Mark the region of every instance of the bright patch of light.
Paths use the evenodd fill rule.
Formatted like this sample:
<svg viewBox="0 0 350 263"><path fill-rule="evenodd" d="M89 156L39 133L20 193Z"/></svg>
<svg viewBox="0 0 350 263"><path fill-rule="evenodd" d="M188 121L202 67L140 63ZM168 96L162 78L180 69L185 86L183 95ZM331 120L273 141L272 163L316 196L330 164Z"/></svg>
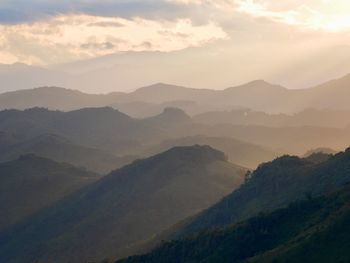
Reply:
<svg viewBox="0 0 350 263"><path fill-rule="evenodd" d="M218 26L211 22L200 25L193 25L191 19L180 19L172 21L160 20L150 20L142 18L127 19L115 17L102 17L86 15L61 15L48 20L12 25L0 25L0 55L1 63L13 62L15 57L22 62L39 64L56 63L105 55L123 51L158 51L167 52L200 46L212 41L227 38L226 33Z"/></svg>

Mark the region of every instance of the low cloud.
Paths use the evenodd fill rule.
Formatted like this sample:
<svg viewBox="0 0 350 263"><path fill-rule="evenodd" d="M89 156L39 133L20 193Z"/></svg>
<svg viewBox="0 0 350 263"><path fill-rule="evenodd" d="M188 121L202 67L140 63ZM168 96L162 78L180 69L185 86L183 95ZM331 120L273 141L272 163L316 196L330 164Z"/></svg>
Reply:
<svg viewBox="0 0 350 263"><path fill-rule="evenodd" d="M203 25L193 25L191 19L179 19L174 21L160 20L152 20L141 18L130 19L92 16L86 15L62 15L41 21L11 25L0 25L0 56L5 60L17 60L21 62L47 64L65 62L73 60L89 58L124 51L158 51L167 52L201 46L213 41L228 38L223 29L211 22ZM9 63L14 61L4 61Z"/></svg>

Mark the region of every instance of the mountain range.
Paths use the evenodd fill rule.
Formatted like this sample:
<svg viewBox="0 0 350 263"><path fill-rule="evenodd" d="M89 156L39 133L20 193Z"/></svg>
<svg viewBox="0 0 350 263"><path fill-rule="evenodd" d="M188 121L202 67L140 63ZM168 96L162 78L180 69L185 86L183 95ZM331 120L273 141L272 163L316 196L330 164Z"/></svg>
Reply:
<svg viewBox="0 0 350 263"><path fill-rule="evenodd" d="M78 167L102 174L106 174L112 170L116 169L125 165L136 159L136 156L126 156L118 157L110 153L97 149L82 146L62 137L52 134L42 134L32 138L24 139L9 133L2 132L0 135L0 162L14 160L23 155L32 154L60 162L68 163Z"/></svg>
<svg viewBox="0 0 350 263"><path fill-rule="evenodd" d="M204 137L231 138L240 141L249 148L249 144L254 144L276 153L285 153L302 155L308 150L322 147L331 148L338 151L345 149L350 138L348 127L340 128L313 126L289 126L273 127L253 125L213 124L205 124L196 122L182 110L174 108L167 108L161 113L155 116L141 119L133 118L119 111L109 107L101 108L87 108L66 112L49 110L41 108L35 108L24 110L8 110L0 111L0 131L11 134L23 141L30 140L46 134L50 134L65 138L77 145L100 150L118 157L131 156L144 156L147 152L154 153L157 148L161 150L163 145L172 140L186 141L185 137L204 136ZM208 143L214 147L221 147L213 141L206 140L205 144ZM267 160L257 158L253 166L262 161ZM226 147L225 151L230 150Z"/></svg>
<svg viewBox="0 0 350 263"><path fill-rule="evenodd" d="M281 157L269 163L262 165L246 178L245 183L239 188L210 208L194 217L188 219L169 230L167 238L175 238L175 240L163 243L157 248L145 255L135 256L117 262L129 263L182 262L188 263L223 262L347 262L350 258L347 247L350 243L349 224L350 179L349 175L350 163L350 148L345 151L334 155L320 153L316 153L304 158L289 156Z"/></svg>
<svg viewBox="0 0 350 263"><path fill-rule="evenodd" d="M113 258L132 254L140 249L157 234L184 219L212 205L241 184L244 179L246 169L228 162L224 154L207 146L175 147L165 152L143 160L136 161L108 175L41 211L32 217L24 220L12 228L0 234L0 262L31 262L37 260L67 262L101 260L106 257Z"/></svg>
<svg viewBox="0 0 350 263"><path fill-rule="evenodd" d="M83 62L44 68L22 64L0 65L0 78L6 90L14 90L0 95L0 262L13 263L53 262L190 263L256 263L326 262L343 263L350 261L349 209L350 199L350 125L349 119L350 75L307 89L289 89L260 79L221 90L192 88L162 83L142 87L133 91L92 94L81 90L127 90L121 87L138 57L150 58L148 52L140 52L129 66L122 67L131 57L128 53ZM141 68L150 80L162 74L154 71L153 62L147 60L132 75L136 83L141 82L136 73ZM111 73L119 69L118 74L112 76L117 82L108 82ZM111 68L100 70L106 60ZM21 89L33 84L32 89ZM159 60L160 65L167 61Z"/></svg>
<svg viewBox="0 0 350 263"><path fill-rule="evenodd" d="M210 228L214 226L225 226L248 218L256 215L262 212L269 212L285 206L295 201L318 196L337 190L350 182L349 170L350 168L350 149L345 150L347 151L333 155L315 153L305 158L301 158L293 156L285 156L278 158L271 162L259 166L249 177L245 184L208 210L199 215L194 221L189 223L179 232L186 233L196 232L200 230Z"/></svg>
<svg viewBox="0 0 350 263"><path fill-rule="evenodd" d="M347 262L350 258L348 247L350 243L349 206L350 190L348 186L346 188L334 193L315 199L301 201L290 204L288 208L280 209L271 213L260 215L230 226L225 229L212 230L201 233L196 236L165 243L157 249L148 254L144 255L131 257L124 260L116 261L120 263L159 263L163 262L172 263L178 262L187 263L214 263L218 262L225 263L263 263L288 262L292 263L305 262Z"/></svg>
<svg viewBox="0 0 350 263"><path fill-rule="evenodd" d="M350 112L347 110L306 109L294 114L268 114L264 112L254 111L247 109L236 109L238 110L224 111L215 111L202 113L192 117L195 122L214 125L221 124L246 125L255 125L271 127L290 127L311 126L341 128L346 128L349 124L348 117Z"/></svg>
<svg viewBox="0 0 350 263"><path fill-rule="evenodd" d="M48 87L4 93L0 95L0 101L1 109L24 109L34 107L44 107L61 110L72 110L87 107L99 107L112 105L128 114L132 114L136 117L144 117L158 113L163 109L170 106L183 107L189 114L197 114L209 111L232 110L241 108L270 113L296 113L309 108L319 109L346 110L350 109L348 105L350 74L341 78L327 82L318 86L306 89L287 89L281 86L268 83L262 80L253 81L242 85L221 90L196 89L160 83L146 87L141 88L129 93L121 92L116 92L100 95L83 93L79 91L60 88Z"/></svg>

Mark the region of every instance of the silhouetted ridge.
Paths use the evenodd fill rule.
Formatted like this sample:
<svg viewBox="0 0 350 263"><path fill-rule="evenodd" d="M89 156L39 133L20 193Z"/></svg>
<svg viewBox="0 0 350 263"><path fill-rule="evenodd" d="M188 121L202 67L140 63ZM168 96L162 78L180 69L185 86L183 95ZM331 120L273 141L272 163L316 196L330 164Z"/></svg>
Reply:
<svg viewBox="0 0 350 263"><path fill-rule="evenodd" d="M296 156L285 155L280 157L279 157L274 160L273 161L261 164L255 171L254 174L257 174L262 171L273 171L273 169L282 169L288 167L288 168L295 167L295 168L304 166L304 165L310 163L305 159L303 159Z"/></svg>
<svg viewBox="0 0 350 263"><path fill-rule="evenodd" d="M264 80L260 79L261 80L254 80L250 82L240 85L241 86L230 87L224 90L225 91L232 91L236 89L246 89L247 91L251 89L252 90L275 91L280 91L278 90L285 91L283 90L287 91L287 89L279 85L272 84Z"/></svg>
<svg viewBox="0 0 350 263"><path fill-rule="evenodd" d="M20 262L46 261L73 262L84 262L99 261L107 257L116 258L137 252L162 231L212 205L241 184L246 170L238 166L227 162L224 154L208 146L196 146L177 147L149 158L135 162L111 173L88 187L45 210L40 214L27 220L16 229L6 234L6 245L2 245L0 235L0 261L9 263ZM27 242L30 237L32 242Z"/></svg>
<svg viewBox="0 0 350 263"><path fill-rule="evenodd" d="M161 164L165 166L168 166L170 170L173 169L194 164L209 164L213 162L220 161L226 162L228 159L224 153L206 145L194 145L192 146L182 146L174 147L166 151L146 159L140 159L133 162L132 163L113 172L107 177L103 180L107 180L107 178L124 171L129 171L129 170L137 167L138 170L144 170L157 165Z"/></svg>
<svg viewBox="0 0 350 263"><path fill-rule="evenodd" d="M70 115L80 115L81 117L92 118L102 117L105 118L113 117L118 118L122 118L125 120L129 120L133 119L131 118L127 115L111 107L98 107L94 108L85 108L69 112Z"/></svg>
<svg viewBox="0 0 350 263"><path fill-rule="evenodd" d="M241 263L245 262L258 263L274 263L278 262L289 263L312 262L312 263L349 262L350 258L349 248L350 240L350 213L349 209L350 199L350 187L346 187L335 193L315 199L310 199L290 204L287 208L277 210L268 214L262 214L237 224L232 225L224 229L208 230L192 237L164 243L158 248L144 255L131 257L124 260L116 261L120 263L195 263Z"/></svg>
<svg viewBox="0 0 350 263"><path fill-rule="evenodd" d="M181 109L172 107L168 107L164 109L162 113L153 117L147 118L146 121L153 122L151 123L162 125L174 125L178 124L189 123L191 122L191 118Z"/></svg>
<svg viewBox="0 0 350 263"><path fill-rule="evenodd" d="M216 226L223 226L243 220L256 215L261 212L272 211L278 208L284 207L294 201L326 194L337 190L345 185L350 183L350 149L330 157L326 160L318 161L308 160L308 158L300 158L293 156L285 156L278 158L271 162L260 165L254 172L247 177L246 183L226 197L220 202L201 214L181 230L178 232L181 234L193 233L208 228Z"/></svg>
<svg viewBox="0 0 350 263"><path fill-rule="evenodd" d="M227 156L222 152L212 148L212 147L205 145L196 145L192 146L188 146L190 147L183 146L175 147L157 156L161 156L164 158L178 158L182 160L195 160L199 162L204 162L223 161L227 161Z"/></svg>

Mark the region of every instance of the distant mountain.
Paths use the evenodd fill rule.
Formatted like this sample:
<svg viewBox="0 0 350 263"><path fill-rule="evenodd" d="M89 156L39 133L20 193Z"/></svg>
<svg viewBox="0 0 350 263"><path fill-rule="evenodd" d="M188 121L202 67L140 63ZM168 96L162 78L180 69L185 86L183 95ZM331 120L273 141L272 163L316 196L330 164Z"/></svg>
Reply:
<svg viewBox="0 0 350 263"><path fill-rule="evenodd" d="M0 64L0 77L2 85L2 91L12 91L25 89L29 89L37 87L57 85L58 86L65 86L69 83L69 79L71 78L70 74L37 66L32 66L20 63L16 63L11 65L4 64Z"/></svg>
<svg viewBox="0 0 350 263"><path fill-rule="evenodd" d="M224 154L207 146L175 147L161 154L142 160L137 161L114 172L95 183L60 202L44 210L36 216L23 222L11 230L0 235L0 261L9 263L16 262L32 262L36 260L66 262L70 261L77 262L100 260L106 257L118 257L128 255L136 251L157 234L184 219L212 205L242 183L246 170L238 166L228 163ZM29 237L32 242L27 242Z"/></svg>
<svg viewBox="0 0 350 263"><path fill-rule="evenodd" d="M271 114L250 110L241 109L237 110L206 112L193 117L194 121L206 124L220 124L249 125L257 125L273 127L303 126L310 126L331 127L342 128L346 127L349 123L348 117L350 113L349 111L331 110L326 110L306 109L293 115L281 114Z"/></svg>
<svg viewBox="0 0 350 263"><path fill-rule="evenodd" d="M103 107L115 102L121 93L111 93L107 95L87 94L79 91L57 87L41 87L37 88L21 90L0 94L0 109L27 109L35 107L42 107L54 110L62 110L66 111L89 107Z"/></svg>
<svg viewBox="0 0 350 263"><path fill-rule="evenodd" d="M107 150L117 155L123 155L124 151L131 151L135 147L139 147L142 143L150 141L155 138L161 138L166 135L156 126L141 120L134 119L118 111L111 108L106 107L104 108L87 108L69 112L51 111L40 108L35 108L23 111L14 110L0 111L0 130L16 134L20 134L29 139L44 134L55 134L64 137L77 143L85 146Z"/></svg>
<svg viewBox="0 0 350 263"><path fill-rule="evenodd" d="M171 108L167 107L169 108L165 108L163 112L153 117L146 118L145 120L148 124L149 123L158 127L168 127L187 124L191 124L192 120L183 110L175 108Z"/></svg>
<svg viewBox="0 0 350 263"><path fill-rule="evenodd" d="M111 104L110 106L121 111L133 117L138 118L144 118L153 116L159 114L167 108L176 108L184 110L188 114L192 116L196 114L208 111L219 110L223 108L218 105L201 104L194 101L186 100L170 100L172 101L167 101L159 103L152 103L140 101L124 102L119 102Z"/></svg>
<svg viewBox="0 0 350 263"><path fill-rule="evenodd" d="M292 202L306 198L322 195L338 189L346 184L350 183L350 148L345 151L327 159L322 162L315 162L307 158L303 159L291 156L285 156L260 166L255 170L245 184L218 203L206 211L201 214L195 219L182 228L178 233L186 234L195 232L217 226L225 226L248 218L256 215L261 212L267 212L286 206Z"/></svg>
<svg viewBox="0 0 350 263"><path fill-rule="evenodd" d="M323 148L331 148L340 151L346 148L350 139L349 129L345 128L318 127L314 126L277 127L273 127L250 125L234 125L228 124L206 125L197 123L197 127L194 123L191 129L187 129L187 134L204 134L211 137L229 137L270 148L275 149L279 152L295 155L301 155L310 149L322 147Z"/></svg>
<svg viewBox="0 0 350 263"><path fill-rule="evenodd" d="M350 258L348 247L350 243L350 190L348 186L340 191L320 198L307 200L291 204L287 208L278 210L270 214L262 214L224 229L209 230L198 235L190 238L165 243L158 248L146 255L131 257L127 259L118 261L118 263L156 263L160 262L175 263L218 263L242 263L246 262L267 263L283 262L296 263L302 262L319 263L349 262Z"/></svg>
<svg viewBox="0 0 350 263"><path fill-rule="evenodd" d="M232 138L222 137L211 137L198 135L196 136L191 136L175 139L169 139L164 141L158 145L149 148L141 154L148 155L154 153L158 153L169 149L176 146L189 146L197 144L200 145L208 145L225 153L228 157L230 162L249 168L255 169L258 165L264 162L270 161L276 158L280 154L271 149L257 145L242 141L237 140Z"/></svg>
<svg viewBox="0 0 350 263"><path fill-rule="evenodd" d="M58 163L51 160L33 155L25 155L16 160L4 163L0 163L0 208L2 215L0 218L0 232L11 225L13 225L30 216L41 209L51 205L55 202L67 196L77 190L97 180L98 176L96 174L85 171L64 163Z"/></svg>
<svg viewBox="0 0 350 263"><path fill-rule="evenodd" d="M156 116L143 119L136 119L110 107L101 108L86 108L69 112L53 111L41 108L35 108L23 111L15 110L0 111L0 131L11 133L15 136L29 140L44 134L54 134L68 139L76 144L91 148L96 148L117 156L134 155L139 155L150 147L157 145L164 140L201 135L209 137L219 137L232 138L273 149L280 152L300 155L313 148L324 147L342 150L347 146L350 139L350 134L347 129L305 126L291 127L273 127L246 125L219 124L215 125L196 123L191 120L189 116L179 109L168 108Z"/></svg>
<svg viewBox="0 0 350 263"><path fill-rule="evenodd" d="M289 89L260 80L253 81L242 85L221 90L196 89L160 83L140 88L132 92L127 93L117 92L101 95L83 93L78 91L52 87L23 90L1 94L0 101L1 109L23 109L33 107L46 107L51 109L72 110L84 107L100 107L112 105L117 108L123 109L137 117L145 117L157 113L165 108L174 106L187 110L192 114L197 114L212 111L226 111L240 108L277 114L282 113L295 113L311 108L322 110L350 110L350 107L347 102L350 94L347 88L350 83L350 74L342 78L328 82L319 86L307 89ZM192 101L193 105L174 103L177 101ZM131 104L135 109L129 109ZM301 121L296 118L296 122Z"/></svg>
<svg viewBox="0 0 350 263"><path fill-rule="evenodd" d="M311 105L315 108L332 109L341 109L339 110L350 109L346 99L350 97L350 88L349 90L350 82L350 74L349 74L341 78L332 80L320 85L313 87L309 89L303 90L303 96L300 97L300 103L303 103L305 105Z"/></svg>
<svg viewBox="0 0 350 263"><path fill-rule="evenodd" d="M153 85L140 88L135 91L130 93L122 99L125 101L142 101L152 103L156 103L177 100L186 100L201 101L199 102L205 101L214 96L218 91L206 89L198 89L190 88L162 83L158 83Z"/></svg>
<svg viewBox="0 0 350 263"><path fill-rule="evenodd" d="M106 152L97 149L85 147L77 144L57 135L49 134L45 134L26 140L22 140L19 138L15 138L8 133L7 138L0 138L0 162L8 161L16 159L21 155L32 154L54 160L58 162L63 162L95 172L103 174L109 173L111 171L129 163L136 158L131 156L118 157Z"/></svg>

